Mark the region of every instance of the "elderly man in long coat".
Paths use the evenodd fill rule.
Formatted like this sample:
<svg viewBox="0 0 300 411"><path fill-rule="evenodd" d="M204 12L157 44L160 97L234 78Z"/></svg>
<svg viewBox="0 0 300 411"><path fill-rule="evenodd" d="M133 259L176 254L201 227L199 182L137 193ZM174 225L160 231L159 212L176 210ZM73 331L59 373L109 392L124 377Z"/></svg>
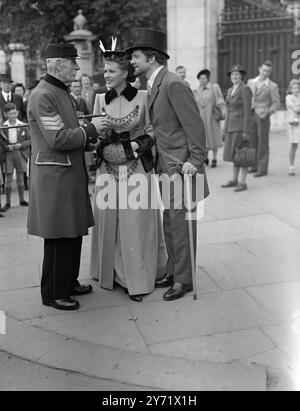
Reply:
<svg viewBox="0 0 300 411"><path fill-rule="evenodd" d="M61 310L75 310L79 308L79 303L70 297L76 295L82 295L90 293L93 288L89 285L80 285L78 281L82 242L82 237L88 234L88 230L94 223L88 191L88 181L84 161L84 152L87 145L96 143L100 130L98 125L90 124L80 127L76 116L76 112L68 91L68 87L74 80L79 67L76 61L77 51L73 45L67 44L54 45L50 44L46 49L47 74L35 89L30 96L27 110L32 142L31 173L30 204L28 219L28 234L39 236L45 239L41 289L43 304Z"/></svg>

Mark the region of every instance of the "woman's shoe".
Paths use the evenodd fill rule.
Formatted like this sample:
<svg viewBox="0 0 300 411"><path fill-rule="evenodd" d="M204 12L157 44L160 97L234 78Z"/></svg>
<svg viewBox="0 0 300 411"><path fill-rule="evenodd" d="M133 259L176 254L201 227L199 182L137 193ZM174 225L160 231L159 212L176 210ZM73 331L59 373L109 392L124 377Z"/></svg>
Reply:
<svg viewBox="0 0 300 411"><path fill-rule="evenodd" d="M296 176L296 174L294 170L294 167L290 167L289 172L289 176Z"/></svg>
<svg viewBox="0 0 300 411"><path fill-rule="evenodd" d="M6 203L3 209L4 212L8 211L11 207L10 203Z"/></svg>
<svg viewBox="0 0 300 411"><path fill-rule="evenodd" d="M230 181L229 182L221 186L221 188L231 188L236 187L238 186L238 182Z"/></svg>
<svg viewBox="0 0 300 411"><path fill-rule="evenodd" d="M204 160L204 162L208 167L209 165L209 159L208 158Z"/></svg>
<svg viewBox="0 0 300 411"><path fill-rule="evenodd" d="M237 188L233 191L238 192L242 192L247 190L248 189L247 184L238 184Z"/></svg>
<svg viewBox="0 0 300 411"><path fill-rule="evenodd" d="M217 160L213 160L211 164L211 168L216 168L217 166Z"/></svg>
<svg viewBox="0 0 300 411"><path fill-rule="evenodd" d="M133 295L135 296L130 295L130 297L129 295L130 299L136 302L141 303L143 302L143 295Z"/></svg>

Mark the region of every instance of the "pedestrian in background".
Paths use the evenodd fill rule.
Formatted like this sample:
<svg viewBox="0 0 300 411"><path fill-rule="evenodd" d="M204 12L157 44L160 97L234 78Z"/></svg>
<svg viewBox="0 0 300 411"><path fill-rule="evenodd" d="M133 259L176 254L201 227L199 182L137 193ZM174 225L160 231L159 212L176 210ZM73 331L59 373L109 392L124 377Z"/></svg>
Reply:
<svg viewBox="0 0 300 411"><path fill-rule="evenodd" d="M213 84L210 82L211 74L210 70L204 69L196 76L200 83L198 89L193 91L195 99L199 108L200 114L205 126L207 150L213 152L213 159L211 165L212 169L217 167L217 158L218 150L223 146L220 121L225 119L226 111L226 104L221 90L219 84ZM206 164L209 165L209 160L207 156Z"/></svg>
<svg viewBox="0 0 300 411"><path fill-rule="evenodd" d="M187 86L190 87L190 85L186 80L187 74L186 69L185 67L181 65L176 68L176 74L180 77L182 81L184 81Z"/></svg>
<svg viewBox="0 0 300 411"><path fill-rule="evenodd" d="M229 89L227 99L227 107L228 107L225 124L225 136L224 157L224 161L234 163L234 161L236 150L240 148L243 142L248 142L250 145L250 133L252 114L251 105L252 97L250 88L246 86L242 79L246 76L246 72L241 65L236 65L230 69L228 75L230 76L233 86ZM233 168L233 176L231 180L222 186L222 188L230 188L234 187L236 192L241 192L247 190L247 185L246 181L248 172L248 168L242 168L242 172L241 181L239 182L240 169L234 165Z"/></svg>
<svg viewBox="0 0 300 411"><path fill-rule="evenodd" d="M257 166L250 171L255 173L255 177L259 178L268 175L270 151L269 139L270 135L270 118L280 107L280 98L278 85L271 81L270 77L272 73L272 62L266 60L259 68L259 76L254 79L249 79L248 84L253 94L252 107L254 111L253 131L251 133L251 146L256 149L257 157Z"/></svg>
<svg viewBox="0 0 300 411"><path fill-rule="evenodd" d="M90 113L94 112L93 111L96 93L96 91L93 86L93 80L91 76L87 74L82 74L81 79L80 77L81 89L81 97L86 101L87 107Z"/></svg>
<svg viewBox="0 0 300 411"><path fill-rule="evenodd" d="M295 176L295 172L294 165L299 142L300 142L300 81L296 79L292 79L289 85L289 92L291 93L286 96L286 104L288 115L288 127L289 141L291 145L290 154L290 161L289 176Z"/></svg>
<svg viewBox="0 0 300 411"><path fill-rule="evenodd" d="M4 107L4 114L7 119L3 124L5 127L13 126L14 128L3 131L3 134L6 138L6 147L7 153L4 162L4 169L6 177L6 203L4 207L5 211L9 210L11 206L12 181L14 171L16 171L19 200L20 205L24 207L28 207L28 203L24 198L24 174L27 170L27 164L29 156L30 146L30 137L28 128L18 127L24 125L18 118L18 111L15 104L11 103L7 103Z"/></svg>

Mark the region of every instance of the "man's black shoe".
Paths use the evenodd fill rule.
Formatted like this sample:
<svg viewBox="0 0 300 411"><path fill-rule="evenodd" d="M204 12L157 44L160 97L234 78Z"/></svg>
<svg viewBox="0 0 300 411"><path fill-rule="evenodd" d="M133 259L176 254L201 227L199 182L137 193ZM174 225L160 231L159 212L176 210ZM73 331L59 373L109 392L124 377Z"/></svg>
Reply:
<svg viewBox="0 0 300 411"><path fill-rule="evenodd" d="M192 285L184 285L174 284L168 291L168 292L164 294L164 297L163 297L165 301L173 301L181 298L185 296L186 293L193 291L193 289Z"/></svg>
<svg viewBox="0 0 300 411"><path fill-rule="evenodd" d="M4 212L8 211L11 207L10 203L6 203L4 207L3 208L3 212Z"/></svg>
<svg viewBox="0 0 300 411"><path fill-rule="evenodd" d="M67 311L74 311L79 309L81 307L80 306L79 302L74 300L70 298L66 298L68 299L48 300L50 301L44 300L43 301L43 305L45 306L52 307L58 310Z"/></svg>
<svg viewBox="0 0 300 411"><path fill-rule="evenodd" d="M5 216L1 214L0 213L0 218L3 218Z"/></svg>
<svg viewBox="0 0 300 411"><path fill-rule="evenodd" d="M172 275L166 274L165 275L162 279L156 281L155 287L158 288L166 288L171 287L174 283L174 277Z"/></svg>
<svg viewBox="0 0 300 411"><path fill-rule="evenodd" d="M20 206L27 207L29 206L29 203L25 201L21 201L23 202L20 202Z"/></svg>
<svg viewBox="0 0 300 411"><path fill-rule="evenodd" d="M74 296L81 296L89 294L93 291L93 287L90 285L78 285L80 286L76 286L71 292L71 295Z"/></svg>

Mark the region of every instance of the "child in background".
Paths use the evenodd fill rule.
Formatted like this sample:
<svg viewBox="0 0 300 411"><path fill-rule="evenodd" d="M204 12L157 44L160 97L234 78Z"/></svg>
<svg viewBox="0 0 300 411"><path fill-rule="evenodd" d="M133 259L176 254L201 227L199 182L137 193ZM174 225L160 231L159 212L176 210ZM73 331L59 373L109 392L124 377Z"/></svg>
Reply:
<svg viewBox="0 0 300 411"><path fill-rule="evenodd" d="M27 128L15 128L4 131L7 141L6 149L7 151L4 163L4 169L6 176L6 204L4 207L4 211L10 210L11 204L12 183L14 170L16 170L19 201L21 206L28 207L28 202L25 201L24 196L24 172L26 172L27 166L28 151L29 151L31 145L29 131ZM3 125L6 126L19 126L24 124L18 119L18 111L14 103L7 103L4 108L4 113L7 120Z"/></svg>
<svg viewBox="0 0 300 411"><path fill-rule="evenodd" d="M300 80L293 79L290 83L289 88L290 94L286 96L286 105L288 113L288 122L289 140L291 145L290 156L290 163L289 176L296 176L295 172L294 165L299 142L300 142Z"/></svg>

